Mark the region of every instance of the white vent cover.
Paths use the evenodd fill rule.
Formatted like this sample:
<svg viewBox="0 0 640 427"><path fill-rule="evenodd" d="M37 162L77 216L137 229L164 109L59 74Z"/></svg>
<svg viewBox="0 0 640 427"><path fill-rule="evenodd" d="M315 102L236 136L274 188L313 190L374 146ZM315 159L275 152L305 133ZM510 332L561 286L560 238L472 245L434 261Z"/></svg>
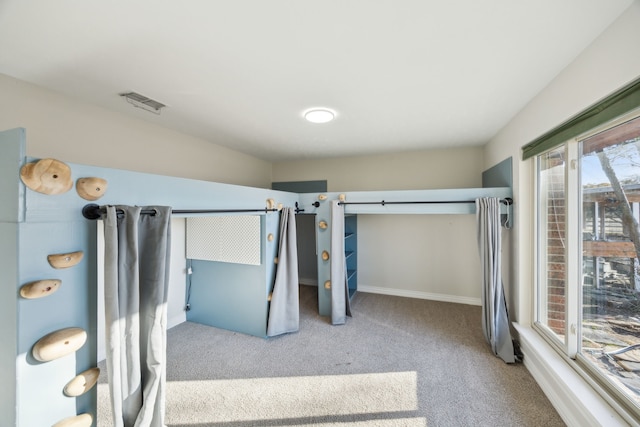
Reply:
<svg viewBox="0 0 640 427"><path fill-rule="evenodd" d="M186 248L187 258L192 259L255 265L261 265L261 238L260 216L241 215L237 216L201 217L187 219L186 242Z"/></svg>
<svg viewBox="0 0 640 427"><path fill-rule="evenodd" d="M134 106L159 115L161 111L166 105L157 101L135 92L126 92L119 95L124 98L126 101Z"/></svg>

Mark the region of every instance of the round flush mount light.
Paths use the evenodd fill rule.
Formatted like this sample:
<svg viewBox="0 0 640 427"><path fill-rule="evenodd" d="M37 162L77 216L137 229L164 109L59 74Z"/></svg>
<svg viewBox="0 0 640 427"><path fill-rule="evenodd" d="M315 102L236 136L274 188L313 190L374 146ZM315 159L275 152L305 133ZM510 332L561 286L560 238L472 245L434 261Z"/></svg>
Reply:
<svg viewBox="0 0 640 427"><path fill-rule="evenodd" d="M332 121L336 117L336 113L332 110L327 108L314 108L308 110L304 112L304 118L311 123L315 123L319 124L326 123Z"/></svg>

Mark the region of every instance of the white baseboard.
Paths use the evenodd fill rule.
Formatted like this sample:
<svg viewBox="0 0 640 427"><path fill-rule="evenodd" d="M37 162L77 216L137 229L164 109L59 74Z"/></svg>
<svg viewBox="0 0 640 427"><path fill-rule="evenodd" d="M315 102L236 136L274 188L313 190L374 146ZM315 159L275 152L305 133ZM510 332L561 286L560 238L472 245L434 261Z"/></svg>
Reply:
<svg viewBox="0 0 640 427"><path fill-rule="evenodd" d="M380 287L369 286L358 284L358 292L380 294L404 297L439 301L481 306L481 301L479 298L463 297L451 295L431 293L419 291L397 289Z"/></svg>
<svg viewBox="0 0 640 427"><path fill-rule="evenodd" d="M524 355L524 364L564 421L569 426L583 427L628 426L628 422L599 394L594 389L569 363L574 363L564 360L534 329L517 324L513 324L518 332L521 349Z"/></svg>

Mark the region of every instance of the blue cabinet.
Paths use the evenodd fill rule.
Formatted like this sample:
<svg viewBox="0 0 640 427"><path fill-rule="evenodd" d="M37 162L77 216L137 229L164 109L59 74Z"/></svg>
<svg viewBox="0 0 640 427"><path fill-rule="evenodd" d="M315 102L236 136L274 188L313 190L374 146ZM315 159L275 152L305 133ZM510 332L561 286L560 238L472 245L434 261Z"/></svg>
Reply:
<svg viewBox="0 0 640 427"><path fill-rule="evenodd" d="M357 215L346 214L345 217L345 251L348 287L350 300L354 296L357 291Z"/></svg>

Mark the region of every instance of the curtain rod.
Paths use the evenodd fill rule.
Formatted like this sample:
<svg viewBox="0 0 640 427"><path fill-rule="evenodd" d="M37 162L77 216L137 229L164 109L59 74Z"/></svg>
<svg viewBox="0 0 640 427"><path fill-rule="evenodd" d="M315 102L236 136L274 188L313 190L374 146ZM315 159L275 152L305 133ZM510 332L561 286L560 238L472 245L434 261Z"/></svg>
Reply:
<svg viewBox="0 0 640 427"><path fill-rule="evenodd" d="M360 205L381 204L382 206L394 204L454 204L471 203L475 203L475 200L467 200L445 201L395 201L389 202L383 200L379 202L339 202L338 205ZM513 198L503 198L505 199L500 199L500 203L504 204L508 206L513 204Z"/></svg>
<svg viewBox="0 0 640 427"><path fill-rule="evenodd" d="M172 210L172 214L196 214L219 213L238 213L261 212L265 213L279 211L275 208L270 209L266 207L262 209L230 209L208 210ZM82 214L86 219L95 220L100 219L106 212L106 208L95 204L87 204L82 209ZM141 210L141 214L146 215L155 215L156 211L152 209ZM116 214L124 214L124 211L120 209L116 209Z"/></svg>

